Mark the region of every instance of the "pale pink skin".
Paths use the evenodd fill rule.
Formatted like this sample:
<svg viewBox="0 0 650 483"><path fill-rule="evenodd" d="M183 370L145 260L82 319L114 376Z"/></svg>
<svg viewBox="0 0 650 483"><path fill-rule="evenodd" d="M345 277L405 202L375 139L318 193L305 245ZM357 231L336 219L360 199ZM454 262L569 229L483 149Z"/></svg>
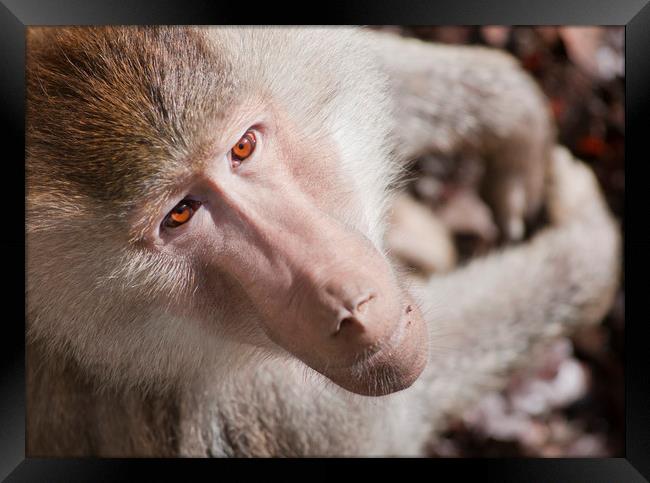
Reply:
<svg viewBox="0 0 650 483"><path fill-rule="evenodd" d="M244 112L232 121L232 132L225 133L199 171L178 199L171 200L167 210L188 194L203 203L192 219L178 228L159 231L153 235L154 243L160 250L190 254L199 261L207 285L216 284L224 272L239 283L269 339L345 389L360 394L377 396L404 389L415 381L426 365L428 348L426 329L419 309L400 286L388 261L361 232L346 225L330 214L348 194L341 190L340 173L326 166L336 166L326 141L314 143L292 135L290 120L278 120L279 113L252 117ZM229 156L230 149L251 126L258 140L253 154L238 166ZM325 157L325 161L308 162L318 156Z"/></svg>

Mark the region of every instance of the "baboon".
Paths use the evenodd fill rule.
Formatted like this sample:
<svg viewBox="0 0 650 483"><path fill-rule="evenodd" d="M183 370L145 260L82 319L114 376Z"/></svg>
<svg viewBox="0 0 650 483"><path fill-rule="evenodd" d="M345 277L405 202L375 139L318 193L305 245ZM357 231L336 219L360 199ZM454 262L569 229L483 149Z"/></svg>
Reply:
<svg viewBox="0 0 650 483"><path fill-rule="evenodd" d="M30 27L27 48L27 453L31 456L208 456L417 455L442 427L447 416L462 409L488 388L494 388L543 341L581 324L598 321L609 308L617 282L619 234L590 170L555 143L552 124L539 89L508 56L487 49L432 46L355 28ZM505 236L521 240L526 220L545 204L551 223L533 237L419 285L409 284L385 254L384 237L391 197L406 161L424 150L472 152L485 158L486 197ZM409 71L427 71L425 84L409 78Z"/></svg>

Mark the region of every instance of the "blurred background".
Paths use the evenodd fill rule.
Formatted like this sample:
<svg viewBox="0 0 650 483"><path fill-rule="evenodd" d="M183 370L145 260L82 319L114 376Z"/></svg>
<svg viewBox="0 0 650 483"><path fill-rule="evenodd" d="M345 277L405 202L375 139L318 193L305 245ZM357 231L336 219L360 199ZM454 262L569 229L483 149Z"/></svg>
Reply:
<svg viewBox="0 0 650 483"><path fill-rule="evenodd" d="M624 276L614 306L601 325L581 329L571 336L557 340L545 351L534 356L531 366L514 374L505 390L485 395L477 406L454 420L449 430L430 449L431 456L451 457L512 456L539 457L624 457ZM624 27L544 27L464 26L460 27L382 27L378 29L433 42L492 46L510 52L538 82L548 98L557 124L559 141L592 167L596 173L611 208L624 229ZM399 200L394 211L394 229L389 234L388 244L405 266L417 276L448 270L497 248L489 229L489 216L465 180L471 176L471 165L456 161L425 158L417 159L411 168L406 195ZM429 239L440 238L435 230L449 233L449 247L425 243Z"/></svg>

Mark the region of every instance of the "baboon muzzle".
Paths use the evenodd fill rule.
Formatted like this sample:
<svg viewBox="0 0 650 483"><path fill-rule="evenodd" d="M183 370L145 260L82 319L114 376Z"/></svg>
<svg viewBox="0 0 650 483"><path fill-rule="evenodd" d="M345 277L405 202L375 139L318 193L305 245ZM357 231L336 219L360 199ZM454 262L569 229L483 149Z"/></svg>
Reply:
<svg viewBox="0 0 650 483"><path fill-rule="evenodd" d="M387 260L361 232L349 229L316 207L300 193L283 191L281 201L270 195L264 203L245 206L242 199L237 202L238 230L244 231L238 235L246 238L245 250L234 252L227 262L227 268L239 280L255 308L262 317L265 332L272 341L347 390L364 395L382 395L408 387L416 380L426 364L428 343L425 326L418 308L413 301L401 288Z"/></svg>

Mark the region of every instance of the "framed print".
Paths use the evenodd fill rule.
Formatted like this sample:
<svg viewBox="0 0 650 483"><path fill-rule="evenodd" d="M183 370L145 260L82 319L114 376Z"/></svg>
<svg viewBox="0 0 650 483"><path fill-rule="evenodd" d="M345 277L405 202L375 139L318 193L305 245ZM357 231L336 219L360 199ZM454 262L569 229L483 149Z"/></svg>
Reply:
<svg viewBox="0 0 650 483"><path fill-rule="evenodd" d="M641 0L614 5L576 1L530 6L468 2L428 5L322 7L322 18L280 18L273 9L255 9L242 23L240 6L138 2L114 8L102 3L6 2L0 9L2 120L9 142L7 200L25 199L25 205L7 204L4 243L11 277L6 290L7 321L2 353L1 474L9 481L110 481L138 472L150 476L185 475L191 466L212 464L243 474L250 468L237 458L256 457L254 465L276 465L268 457L298 458L294 467L309 473L312 466L389 470L407 463L503 481L646 481L650 448L642 284L628 283L630 271L644 271L649 238L642 220L628 219L645 206L641 155L637 156L647 118L649 7Z"/></svg>

